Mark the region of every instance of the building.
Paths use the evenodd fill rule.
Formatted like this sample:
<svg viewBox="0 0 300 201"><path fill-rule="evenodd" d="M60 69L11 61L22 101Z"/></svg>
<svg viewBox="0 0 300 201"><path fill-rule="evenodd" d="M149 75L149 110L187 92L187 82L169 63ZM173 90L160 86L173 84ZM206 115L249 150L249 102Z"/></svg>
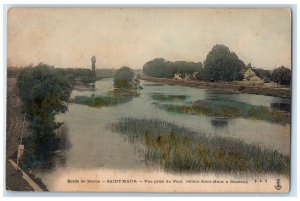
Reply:
<svg viewBox="0 0 300 201"><path fill-rule="evenodd" d="M196 80L199 73L200 72L195 72L191 73L175 73L174 75L174 79L181 80Z"/></svg>
<svg viewBox="0 0 300 201"><path fill-rule="evenodd" d="M259 84L263 83L263 79L259 78L252 69L251 64L248 64L246 68L241 70L241 72L239 72L243 75L244 79L243 77L243 82L246 84Z"/></svg>
<svg viewBox="0 0 300 201"><path fill-rule="evenodd" d="M180 80L184 79L183 78L182 74L178 73L175 73L174 78L175 79Z"/></svg>

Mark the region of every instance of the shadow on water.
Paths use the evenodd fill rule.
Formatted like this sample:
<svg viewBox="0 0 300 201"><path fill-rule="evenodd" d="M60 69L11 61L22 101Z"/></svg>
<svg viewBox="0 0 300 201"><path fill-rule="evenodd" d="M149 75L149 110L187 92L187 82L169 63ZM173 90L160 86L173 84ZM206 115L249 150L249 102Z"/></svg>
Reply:
<svg viewBox="0 0 300 201"><path fill-rule="evenodd" d="M289 104L291 103L271 103L270 105L272 109L280 111L289 112L290 112L291 105Z"/></svg>
<svg viewBox="0 0 300 201"><path fill-rule="evenodd" d="M20 166L25 169L41 169L46 171L50 171L57 167L63 167L66 163L66 150L70 149L71 145L68 139L68 128L66 125L62 125L61 127L55 130L55 135L54 139L50 145L45 146L37 145L31 137L24 138L23 141L25 148L24 156L20 162Z"/></svg>
<svg viewBox="0 0 300 201"><path fill-rule="evenodd" d="M230 99L228 100L234 99L234 95L238 94L238 92L226 90L211 89L213 90L207 90L205 95L205 99L208 100L217 100Z"/></svg>
<svg viewBox="0 0 300 201"><path fill-rule="evenodd" d="M149 84L143 84L143 86L164 86L164 84L156 83L153 83Z"/></svg>
<svg viewBox="0 0 300 201"><path fill-rule="evenodd" d="M212 118L211 121L210 120L212 126L217 129L222 129L228 127L228 120L229 122L228 118Z"/></svg>

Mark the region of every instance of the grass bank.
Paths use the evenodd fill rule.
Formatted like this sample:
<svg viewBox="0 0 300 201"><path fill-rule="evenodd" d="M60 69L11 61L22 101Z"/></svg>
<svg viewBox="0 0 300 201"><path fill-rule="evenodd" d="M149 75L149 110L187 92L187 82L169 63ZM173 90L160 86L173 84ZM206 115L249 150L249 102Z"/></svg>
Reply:
<svg viewBox="0 0 300 201"><path fill-rule="evenodd" d="M186 100L187 96L183 95L168 95L156 93L152 94L151 96L154 100L163 101L182 101Z"/></svg>
<svg viewBox="0 0 300 201"><path fill-rule="evenodd" d="M76 104L80 104L87 105L91 107L99 107L97 108L103 107L107 107L116 105L128 102L130 101L135 97L139 95L137 91L135 90L116 89L103 96L97 96L93 95L89 96L76 96L74 100L74 101Z"/></svg>
<svg viewBox="0 0 300 201"><path fill-rule="evenodd" d="M290 114L281 112L274 110L269 109L268 107L262 106L257 106L245 103L235 101L231 100L221 100L216 99L212 100L200 100L196 101L191 104L184 105L166 104L155 103L158 107L169 112L183 113L190 114L204 115L214 117L237 118L241 117L242 118L260 120L268 121L268 122L284 124L290 123Z"/></svg>
<svg viewBox="0 0 300 201"><path fill-rule="evenodd" d="M144 119L124 118L110 125L111 129L124 135L132 142L138 141L145 145L144 155L146 163L151 161L160 164L165 170L177 172L221 172L236 173L240 172L257 173L274 173L289 174L290 157L282 154L277 151L268 149L264 149L256 145L248 144L238 139L219 137L209 137L202 133L198 133L181 126L176 125L172 123L153 119Z"/></svg>

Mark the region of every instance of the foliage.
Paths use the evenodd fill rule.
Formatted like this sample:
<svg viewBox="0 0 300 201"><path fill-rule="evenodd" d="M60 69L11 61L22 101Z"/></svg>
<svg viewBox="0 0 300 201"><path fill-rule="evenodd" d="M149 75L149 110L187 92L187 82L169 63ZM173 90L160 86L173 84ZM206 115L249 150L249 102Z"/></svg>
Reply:
<svg viewBox="0 0 300 201"><path fill-rule="evenodd" d="M143 71L145 75L153 77L164 78L173 78L175 73L189 73L198 72L202 71L203 67L201 62L197 63L192 62L180 61L171 62L163 59L164 58L157 58L147 62L143 67Z"/></svg>
<svg viewBox="0 0 300 201"><path fill-rule="evenodd" d="M36 66L24 69L18 78L17 83L19 94L31 125L33 136L37 150L46 150L51 147L54 139L54 129L56 125L55 121L55 115L66 112L68 108L67 102L70 96L72 89L70 81L64 73L51 66L42 63Z"/></svg>
<svg viewBox="0 0 300 201"><path fill-rule="evenodd" d="M94 75L94 72L89 69L81 68L58 68L57 70L63 73L67 76L72 80L72 84L75 84L75 80L78 79L79 79L84 83L89 83L94 82L103 78L108 78L113 77L116 71L115 69L96 69Z"/></svg>
<svg viewBox="0 0 300 201"><path fill-rule="evenodd" d="M271 81L272 81L281 85L290 85L291 77L291 73L290 69L287 68L283 66L277 68L272 72L271 77Z"/></svg>
<svg viewBox="0 0 300 201"><path fill-rule="evenodd" d="M132 69L128 67L125 66L117 70L114 76L114 83L115 87L120 88L137 88L139 83L134 77L134 73Z"/></svg>
<svg viewBox="0 0 300 201"><path fill-rule="evenodd" d="M143 67L143 71L145 75L153 77L162 77L171 78L173 77L175 72L170 67L169 62L165 60L162 58L157 58L147 62Z"/></svg>
<svg viewBox="0 0 300 201"><path fill-rule="evenodd" d="M104 78L109 78L114 77L114 75L116 71L115 69L96 69L96 79L98 80Z"/></svg>
<svg viewBox="0 0 300 201"><path fill-rule="evenodd" d="M230 51L229 48L224 45L222 45L216 44L208 54L205 61L204 62L204 75L205 73L204 79L206 80L223 81L229 81L240 80L242 79L242 75L240 73L241 69L245 67L245 65L243 61L239 59L235 53Z"/></svg>
<svg viewBox="0 0 300 201"><path fill-rule="evenodd" d="M21 68L13 67L8 67L7 70L7 77L10 78L17 78L23 70L22 66Z"/></svg>
<svg viewBox="0 0 300 201"><path fill-rule="evenodd" d="M93 95L89 97L85 96L76 96L74 100L75 103L78 104L82 104L87 105L91 107L99 107L97 108L113 106L131 101L134 98L132 97L138 96L136 90L130 90L116 89L108 95L104 96L95 96Z"/></svg>
<svg viewBox="0 0 300 201"><path fill-rule="evenodd" d="M91 76L93 74L91 70L90 69L80 68L58 68L57 70L61 71L69 75L72 75L77 78L80 77Z"/></svg>
<svg viewBox="0 0 300 201"><path fill-rule="evenodd" d="M268 70L263 69L259 68L252 68L252 69L258 77L265 80L269 80L271 76L270 71Z"/></svg>
<svg viewBox="0 0 300 201"><path fill-rule="evenodd" d="M193 114L205 115L214 117L218 117L235 118L242 117L248 119L264 120L275 123L280 123L285 124L290 122L290 115L277 111L273 111L264 106L255 106L245 103L229 100L200 100L195 102L191 105L183 105L165 104L161 104L155 103L158 107L167 111L170 112Z"/></svg>
<svg viewBox="0 0 300 201"><path fill-rule="evenodd" d="M154 93L153 95L152 93L152 97L154 100L165 101L182 101L186 99L188 97L184 95L168 95L156 93Z"/></svg>
<svg viewBox="0 0 300 201"><path fill-rule="evenodd" d="M172 72L179 73L187 73L202 72L203 68L203 66L201 62L197 63L192 62L180 61L176 61L174 62L170 62L170 68L174 71Z"/></svg>
<svg viewBox="0 0 300 201"><path fill-rule="evenodd" d="M72 84L75 84L75 80L78 79L80 79L82 82L87 83L95 82L96 80L95 74L90 69L78 68L58 68L60 69L56 69L67 76L72 80Z"/></svg>
<svg viewBox="0 0 300 201"><path fill-rule="evenodd" d="M133 142L137 141L141 143L145 146L144 155L146 163L155 162L159 164L165 169L169 171L182 172L216 172L220 173L225 172L234 172L260 173L264 172L289 174L290 157L282 154L277 151L268 149L264 149L256 145L249 144L237 139L224 137L209 137L202 133L192 131L182 126L175 125L175 124L159 120L146 119L123 118L111 125L111 129L125 135L129 140Z"/></svg>

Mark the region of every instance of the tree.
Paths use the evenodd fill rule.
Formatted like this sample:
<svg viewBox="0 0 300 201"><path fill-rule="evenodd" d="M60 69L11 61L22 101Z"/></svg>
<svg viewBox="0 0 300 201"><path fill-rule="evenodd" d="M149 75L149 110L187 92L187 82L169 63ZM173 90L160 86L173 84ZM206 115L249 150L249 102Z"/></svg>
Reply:
<svg viewBox="0 0 300 201"><path fill-rule="evenodd" d="M264 79L270 79L271 75L270 76L270 71L268 70L263 69L259 68L254 68L252 69L259 78Z"/></svg>
<svg viewBox="0 0 300 201"><path fill-rule="evenodd" d="M117 70L114 76L114 85L118 88L134 88L136 83L136 81L134 77L134 73L132 69L128 67L125 66Z"/></svg>
<svg viewBox="0 0 300 201"><path fill-rule="evenodd" d="M162 58L156 58L146 63L143 67L143 71L145 74L145 75L153 77L162 77L169 78L173 77L175 72L174 72L172 68L170 68L170 62L165 60Z"/></svg>
<svg viewBox="0 0 300 201"><path fill-rule="evenodd" d="M203 66L202 62L196 63L192 62L180 61L176 61L174 62L170 62L170 67L172 70L172 72L179 73L191 73L189 74L196 72L201 72L203 70Z"/></svg>
<svg viewBox="0 0 300 201"><path fill-rule="evenodd" d="M272 72L271 77L271 81L272 81L281 85L290 85L291 77L291 70L283 66L281 66L277 68Z"/></svg>
<svg viewBox="0 0 300 201"><path fill-rule="evenodd" d="M23 103L24 108L31 125L32 131L32 135L37 151L46 150L53 146L54 141L54 130L56 126L55 119L55 115L66 112L68 109L68 102L72 89L71 83L66 75L61 71L55 69L54 67L42 63L34 67L28 67L18 76L17 84L20 97Z"/></svg>
<svg viewBox="0 0 300 201"><path fill-rule="evenodd" d="M204 62L204 68L205 80L226 81L230 81L239 80L243 77L240 74L241 69L245 67L245 65L243 61L239 59L235 53L230 51L229 48L224 45L222 45L216 44L208 54L205 61Z"/></svg>
<svg viewBox="0 0 300 201"><path fill-rule="evenodd" d="M156 58L146 63L143 67L143 71L145 75L153 77L166 78L173 78L175 73L188 73L201 72L203 68L203 66L201 62L197 63L192 62L180 61L171 62L166 60L162 58Z"/></svg>

